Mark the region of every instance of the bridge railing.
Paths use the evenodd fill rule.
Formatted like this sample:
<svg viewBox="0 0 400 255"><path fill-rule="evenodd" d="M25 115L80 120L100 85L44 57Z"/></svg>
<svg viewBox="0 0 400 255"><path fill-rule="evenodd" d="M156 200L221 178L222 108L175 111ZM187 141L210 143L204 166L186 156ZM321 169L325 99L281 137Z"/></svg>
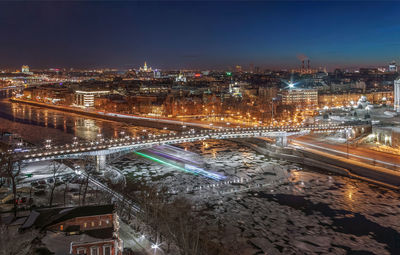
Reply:
<svg viewBox="0 0 400 255"><path fill-rule="evenodd" d="M42 157L46 157L65 154L73 154L86 153L90 151L113 150L118 150L119 148L147 146L164 144L179 143L191 141L210 139L215 139L234 138L234 136L241 137L268 136L275 136L284 135L287 133L297 133L303 131L313 131L328 132L353 128L353 126L340 124L325 124L321 125L294 126L272 127L260 127L238 128L233 128L206 130L182 132L171 135L150 135L144 138L136 137L128 137L116 139L102 139L99 141L95 141L62 145L58 146L35 148L25 152L15 152L13 153L16 158L23 159Z"/></svg>

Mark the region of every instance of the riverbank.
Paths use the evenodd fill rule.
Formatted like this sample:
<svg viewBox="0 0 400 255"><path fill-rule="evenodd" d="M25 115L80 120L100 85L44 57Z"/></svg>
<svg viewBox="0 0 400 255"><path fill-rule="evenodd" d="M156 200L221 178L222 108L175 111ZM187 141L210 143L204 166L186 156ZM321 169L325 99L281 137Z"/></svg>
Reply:
<svg viewBox="0 0 400 255"><path fill-rule="evenodd" d="M163 118L154 118L132 115L123 114L109 113L97 111L88 111L74 107L63 106L53 105L21 99L11 98L9 100L12 102L26 104L34 106L43 107L55 110L72 113L89 117L112 121L122 122L133 125L138 126L148 127L161 129L166 128L170 130L178 131L182 131L184 126L185 126L197 129L201 129L208 128L208 126L202 124L189 122L185 122L176 120L172 120Z"/></svg>
<svg viewBox="0 0 400 255"><path fill-rule="evenodd" d="M380 186L384 186L388 188L399 190L400 188L400 173L396 171L385 168L364 163L323 152L307 148L294 148L288 147L284 148L273 145L263 140L257 139L237 140L235 139L234 141L249 147L262 154L281 159L311 167L341 175L366 181Z"/></svg>

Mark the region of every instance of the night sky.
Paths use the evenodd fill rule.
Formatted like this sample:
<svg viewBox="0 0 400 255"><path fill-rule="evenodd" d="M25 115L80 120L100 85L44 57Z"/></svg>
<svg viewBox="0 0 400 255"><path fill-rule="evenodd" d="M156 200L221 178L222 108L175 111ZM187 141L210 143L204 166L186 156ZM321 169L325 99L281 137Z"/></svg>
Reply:
<svg viewBox="0 0 400 255"><path fill-rule="evenodd" d="M322 2L318 1L302 2L297 1L239 2L220 1L216 2L138 2L0 2L0 67L20 67L23 63L35 68L60 67L93 67L136 68L146 60L149 66L165 69L178 68L224 69L238 64L246 67L250 65L273 68L295 67L300 65L299 55L309 56L313 67L325 66L329 68L384 65L393 60L400 60L400 2L392 1L381 2L357 1L349 3L344 1Z"/></svg>

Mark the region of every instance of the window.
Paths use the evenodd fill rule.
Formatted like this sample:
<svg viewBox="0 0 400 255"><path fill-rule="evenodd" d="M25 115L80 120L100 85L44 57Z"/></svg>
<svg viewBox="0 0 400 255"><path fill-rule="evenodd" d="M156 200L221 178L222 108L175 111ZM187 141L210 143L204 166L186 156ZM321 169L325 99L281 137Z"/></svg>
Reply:
<svg viewBox="0 0 400 255"><path fill-rule="evenodd" d="M84 226L85 229L87 227L87 223L85 221Z"/></svg>
<svg viewBox="0 0 400 255"><path fill-rule="evenodd" d="M107 218L106 222L107 226L109 224L109 220Z"/></svg>
<svg viewBox="0 0 400 255"><path fill-rule="evenodd" d="M111 247L109 246L103 246L103 255L111 255Z"/></svg>
<svg viewBox="0 0 400 255"><path fill-rule="evenodd" d="M63 225L60 225L60 230L63 231Z"/></svg>
<svg viewBox="0 0 400 255"><path fill-rule="evenodd" d="M99 255L98 247L91 247L90 251L91 251L90 255Z"/></svg>
<svg viewBox="0 0 400 255"><path fill-rule="evenodd" d="M93 228L95 225L95 224L92 220L91 225Z"/></svg>
<svg viewBox="0 0 400 255"><path fill-rule="evenodd" d="M77 250L77 254L86 254L86 249L84 248L78 248Z"/></svg>
<svg viewBox="0 0 400 255"><path fill-rule="evenodd" d="M100 227L102 225L102 221L100 219L99 224Z"/></svg>

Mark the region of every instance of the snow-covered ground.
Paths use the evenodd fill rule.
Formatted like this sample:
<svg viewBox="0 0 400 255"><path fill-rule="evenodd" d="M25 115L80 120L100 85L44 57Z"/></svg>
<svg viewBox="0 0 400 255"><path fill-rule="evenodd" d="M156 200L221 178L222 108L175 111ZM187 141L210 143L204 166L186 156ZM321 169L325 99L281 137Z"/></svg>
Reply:
<svg viewBox="0 0 400 255"><path fill-rule="evenodd" d="M204 219L210 229L209 234L234 254L345 254L357 251L364 254L400 254L400 222L399 194L395 192L356 180L308 170L287 162L272 159L229 141L209 141L179 145L187 150L201 154L206 162L204 168L226 176L226 180L218 181L180 171L170 165L162 165L134 154L128 155L112 164L126 174L127 178L143 178L150 182L169 187L170 191L177 194L184 194L196 202L200 217Z"/></svg>
<svg viewBox="0 0 400 255"><path fill-rule="evenodd" d="M53 176L53 172L54 163L51 161L40 161L42 162L37 162L24 165L22 165L20 177L21 178L20 183L30 182L42 179L52 178ZM72 174L73 170L65 165L62 165L57 172L56 176L59 177L65 175Z"/></svg>

